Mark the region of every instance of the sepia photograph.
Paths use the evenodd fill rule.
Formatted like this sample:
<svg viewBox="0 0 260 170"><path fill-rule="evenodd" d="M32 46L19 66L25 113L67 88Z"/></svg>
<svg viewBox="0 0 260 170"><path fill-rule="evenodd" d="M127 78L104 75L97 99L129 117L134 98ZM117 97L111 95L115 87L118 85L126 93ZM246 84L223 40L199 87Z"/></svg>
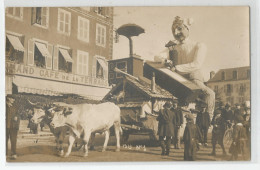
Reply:
<svg viewBox="0 0 260 170"><path fill-rule="evenodd" d="M159 6L111 6L31 7L7 6L5 10L5 92L6 162L10 163L55 162L184 162L188 161L213 162L251 162L251 90L250 35L250 6Z"/></svg>

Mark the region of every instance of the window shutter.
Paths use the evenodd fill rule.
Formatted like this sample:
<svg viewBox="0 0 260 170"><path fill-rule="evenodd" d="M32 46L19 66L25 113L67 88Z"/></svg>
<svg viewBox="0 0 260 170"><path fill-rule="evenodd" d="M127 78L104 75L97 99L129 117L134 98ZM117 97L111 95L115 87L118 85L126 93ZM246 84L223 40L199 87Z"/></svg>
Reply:
<svg viewBox="0 0 260 170"><path fill-rule="evenodd" d="M57 30L60 31L60 27L61 17L60 16L61 14L59 13L61 13L58 9L58 19Z"/></svg>
<svg viewBox="0 0 260 170"><path fill-rule="evenodd" d="M42 7L42 12L41 17L42 25L48 27L48 12L49 8L47 7Z"/></svg>
<svg viewBox="0 0 260 170"><path fill-rule="evenodd" d="M28 41L28 53L27 64L31 66L35 65L34 64L34 41L30 39Z"/></svg>
<svg viewBox="0 0 260 170"><path fill-rule="evenodd" d="M247 86L245 82L244 84L244 92L248 91L247 90Z"/></svg>
<svg viewBox="0 0 260 170"><path fill-rule="evenodd" d="M52 69L52 65L53 55L53 45L52 44L48 44L48 50L51 57L46 57L46 68L48 69Z"/></svg>
<svg viewBox="0 0 260 170"><path fill-rule="evenodd" d="M78 74L82 74L82 56L80 52L78 50L77 53L77 72Z"/></svg>
<svg viewBox="0 0 260 170"><path fill-rule="evenodd" d="M53 70L58 70L58 60L59 48L55 46L54 45L54 49L53 62Z"/></svg>
<svg viewBox="0 0 260 170"><path fill-rule="evenodd" d="M23 7L20 7L20 18L23 18Z"/></svg>
<svg viewBox="0 0 260 170"><path fill-rule="evenodd" d="M70 35L71 25L71 15L70 14L66 14L68 15L68 32Z"/></svg>
<svg viewBox="0 0 260 170"><path fill-rule="evenodd" d="M104 79L107 80L108 78L108 69L103 68L104 75ZM108 63L104 60L104 62L105 62L107 67L108 67Z"/></svg>
<svg viewBox="0 0 260 170"><path fill-rule="evenodd" d="M31 19L32 25L36 23L36 7L32 7L32 12Z"/></svg>
<svg viewBox="0 0 260 170"><path fill-rule="evenodd" d="M96 63L97 61L95 56L93 57L92 66L92 77L96 77Z"/></svg>
<svg viewBox="0 0 260 170"><path fill-rule="evenodd" d="M227 85L224 85L224 93L227 93Z"/></svg>
<svg viewBox="0 0 260 170"><path fill-rule="evenodd" d="M106 14L106 7L102 7L101 15L105 16Z"/></svg>
<svg viewBox="0 0 260 170"><path fill-rule="evenodd" d="M46 7L46 27L50 26L49 25L49 7Z"/></svg>
<svg viewBox="0 0 260 170"><path fill-rule="evenodd" d="M86 19L84 22L84 30L83 28L84 32L83 36L84 34L84 39L87 40L88 40L88 34L89 30L88 32L89 28L88 29L89 25L88 27L88 22Z"/></svg>
<svg viewBox="0 0 260 170"><path fill-rule="evenodd" d="M232 94L233 90L233 85L231 83L230 87L230 91Z"/></svg>
<svg viewBox="0 0 260 170"><path fill-rule="evenodd" d="M104 45L104 29L102 27L101 32L101 44Z"/></svg>
<svg viewBox="0 0 260 170"><path fill-rule="evenodd" d="M85 57L85 62L84 63L86 68L85 69L86 74L84 74L88 76L88 72L89 64L88 66L89 61L88 63L89 59L89 54L87 53L85 53L84 59Z"/></svg>

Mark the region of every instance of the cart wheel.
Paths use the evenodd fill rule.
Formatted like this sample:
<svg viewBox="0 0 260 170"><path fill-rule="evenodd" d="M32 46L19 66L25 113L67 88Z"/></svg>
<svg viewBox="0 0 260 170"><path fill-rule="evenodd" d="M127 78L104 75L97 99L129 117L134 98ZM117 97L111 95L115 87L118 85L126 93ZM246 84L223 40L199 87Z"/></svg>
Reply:
<svg viewBox="0 0 260 170"><path fill-rule="evenodd" d="M234 129L231 128L227 129L224 135L223 141L224 145L229 146L230 146L233 140L232 133L233 135L233 130Z"/></svg>

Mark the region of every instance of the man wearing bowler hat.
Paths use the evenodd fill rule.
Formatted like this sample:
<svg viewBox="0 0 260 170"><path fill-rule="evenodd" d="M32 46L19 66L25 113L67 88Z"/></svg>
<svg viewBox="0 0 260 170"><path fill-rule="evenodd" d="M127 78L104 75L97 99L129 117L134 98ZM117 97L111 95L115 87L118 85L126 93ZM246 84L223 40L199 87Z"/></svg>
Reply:
<svg viewBox="0 0 260 170"><path fill-rule="evenodd" d="M199 113L197 115L196 120L196 124L197 124L199 128L201 133L202 133L203 141L202 143L206 146L208 146L207 139L208 130L211 122L210 120L210 116L208 112L206 110L207 104L205 103L201 103L200 105L200 109L201 109Z"/></svg>
<svg viewBox="0 0 260 170"><path fill-rule="evenodd" d="M176 120L176 122L174 130L174 140L173 138L174 148L177 149L181 149L180 142L180 128L182 127L183 121L183 115L182 111L178 106L178 100L176 99L173 100L173 105L172 110L175 114Z"/></svg>
<svg viewBox="0 0 260 170"><path fill-rule="evenodd" d="M172 104L172 103L168 101L164 104L164 108L160 110L157 119L159 122L158 126L158 130L159 140L161 145L162 151L161 155L165 155L169 156L170 150L171 141L174 136L174 127L176 123L176 120L174 112L171 110Z"/></svg>

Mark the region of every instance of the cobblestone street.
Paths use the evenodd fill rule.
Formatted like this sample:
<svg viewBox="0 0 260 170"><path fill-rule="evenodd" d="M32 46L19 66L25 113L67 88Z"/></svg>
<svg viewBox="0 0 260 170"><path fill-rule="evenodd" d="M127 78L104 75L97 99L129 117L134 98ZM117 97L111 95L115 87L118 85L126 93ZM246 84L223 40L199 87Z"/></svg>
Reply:
<svg viewBox="0 0 260 170"><path fill-rule="evenodd" d="M55 140L53 136L49 131L48 127L46 127L41 132L39 127L39 134L29 134L29 129L27 129L27 121L21 121L20 131L18 136L17 151L18 157L16 160L12 160L7 156L7 162L103 162L107 162L122 161L122 162L131 161L183 161L183 149L171 149L170 156L161 156L161 151L160 147L153 144L149 143L149 136L134 135L130 136L129 140L127 144L132 146L132 149L124 147L121 143L121 152L115 152L115 138L113 135L110 139L108 145L108 150L105 152L101 152L104 139L104 135L97 135L95 142L95 151L89 151L89 157L82 157L83 151L81 150L79 151L74 147L71 154L68 158L63 158L58 156L55 147ZM217 151L217 157L209 156L211 149L211 145L209 140L209 147L202 147L197 154L198 161L221 161L230 159L230 155L224 156L223 158L221 150L218 146ZM146 146L145 149L136 150L136 145ZM65 152L67 148L67 136L64 146L65 146ZM227 152L229 148L226 146ZM9 144L9 150L10 148L10 142Z"/></svg>

